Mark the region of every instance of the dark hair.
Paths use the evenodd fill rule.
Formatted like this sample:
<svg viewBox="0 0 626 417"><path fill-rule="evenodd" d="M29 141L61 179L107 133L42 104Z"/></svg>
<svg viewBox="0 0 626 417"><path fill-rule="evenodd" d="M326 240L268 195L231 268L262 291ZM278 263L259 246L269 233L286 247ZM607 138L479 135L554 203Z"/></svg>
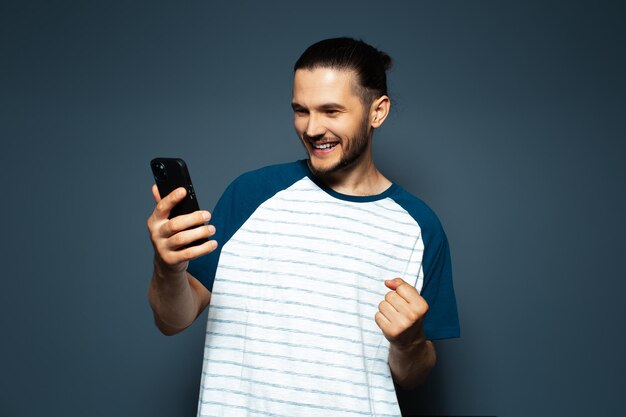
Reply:
<svg viewBox="0 0 626 417"><path fill-rule="evenodd" d="M390 69L392 63L389 55L360 40L345 37L322 40L307 48L294 65L294 72L299 69L312 70L318 68L329 68L353 71L357 77L357 93L368 106L374 99L387 94L386 70Z"/></svg>

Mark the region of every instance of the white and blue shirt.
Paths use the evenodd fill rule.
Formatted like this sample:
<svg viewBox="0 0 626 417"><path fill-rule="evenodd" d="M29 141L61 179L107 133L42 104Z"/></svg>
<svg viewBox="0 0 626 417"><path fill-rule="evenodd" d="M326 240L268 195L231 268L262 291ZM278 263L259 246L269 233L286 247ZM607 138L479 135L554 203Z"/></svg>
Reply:
<svg viewBox="0 0 626 417"><path fill-rule="evenodd" d="M219 249L190 263L188 271L211 290L198 416L294 417L299 416L401 416L387 359L389 344L373 319L379 304L389 290L383 280L399 277L415 286L430 306L423 325L429 340L458 337L459 328L447 239L437 217L424 203L395 184L379 195L363 197L340 194L318 182L309 170L305 159L294 163L272 166L242 175L227 188L212 214Z"/></svg>

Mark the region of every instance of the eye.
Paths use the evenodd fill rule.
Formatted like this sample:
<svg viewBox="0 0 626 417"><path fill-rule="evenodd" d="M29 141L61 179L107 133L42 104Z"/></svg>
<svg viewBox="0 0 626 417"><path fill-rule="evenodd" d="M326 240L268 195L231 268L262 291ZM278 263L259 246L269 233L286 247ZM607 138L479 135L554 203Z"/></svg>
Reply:
<svg viewBox="0 0 626 417"><path fill-rule="evenodd" d="M338 114L339 112L338 110L334 109L328 109L324 112L328 115L333 116Z"/></svg>
<svg viewBox="0 0 626 417"><path fill-rule="evenodd" d="M295 115L302 116L308 114L308 111L302 108L294 108L293 110Z"/></svg>

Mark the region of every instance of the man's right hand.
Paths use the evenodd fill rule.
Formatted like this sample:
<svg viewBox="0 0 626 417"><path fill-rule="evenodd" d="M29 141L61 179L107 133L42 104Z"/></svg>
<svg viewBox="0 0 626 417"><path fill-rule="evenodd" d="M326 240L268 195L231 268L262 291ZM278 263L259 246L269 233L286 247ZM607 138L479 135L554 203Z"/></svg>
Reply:
<svg viewBox="0 0 626 417"><path fill-rule="evenodd" d="M210 212L202 210L168 219L171 211L186 195L186 191L182 186L161 199L157 187L153 185L152 192L157 204L154 210L148 219L147 224L153 246L155 250L155 261L165 274L177 274L183 272L187 269L188 261L212 252L217 246L216 240L210 240L200 245L186 247L191 243L199 239L212 237L215 232L214 226L205 224L210 218Z"/></svg>

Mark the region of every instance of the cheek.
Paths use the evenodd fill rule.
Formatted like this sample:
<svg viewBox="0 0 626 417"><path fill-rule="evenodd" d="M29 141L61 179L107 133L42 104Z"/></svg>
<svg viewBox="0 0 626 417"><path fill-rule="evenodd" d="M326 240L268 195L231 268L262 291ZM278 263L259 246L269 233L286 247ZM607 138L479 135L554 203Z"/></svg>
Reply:
<svg viewBox="0 0 626 417"><path fill-rule="evenodd" d="M295 129L299 136L303 136L302 135L306 129L306 121L304 121L300 118L296 117L294 117L294 125Z"/></svg>
<svg viewBox="0 0 626 417"><path fill-rule="evenodd" d="M355 130L353 130L352 126L347 125L344 123L335 123L337 124L332 124L328 126L328 130L330 134L342 140L342 142L350 141L354 135Z"/></svg>
<svg viewBox="0 0 626 417"><path fill-rule="evenodd" d="M343 139L349 137L350 128L345 122L338 120L331 120L326 123L326 128L330 135Z"/></svg>

